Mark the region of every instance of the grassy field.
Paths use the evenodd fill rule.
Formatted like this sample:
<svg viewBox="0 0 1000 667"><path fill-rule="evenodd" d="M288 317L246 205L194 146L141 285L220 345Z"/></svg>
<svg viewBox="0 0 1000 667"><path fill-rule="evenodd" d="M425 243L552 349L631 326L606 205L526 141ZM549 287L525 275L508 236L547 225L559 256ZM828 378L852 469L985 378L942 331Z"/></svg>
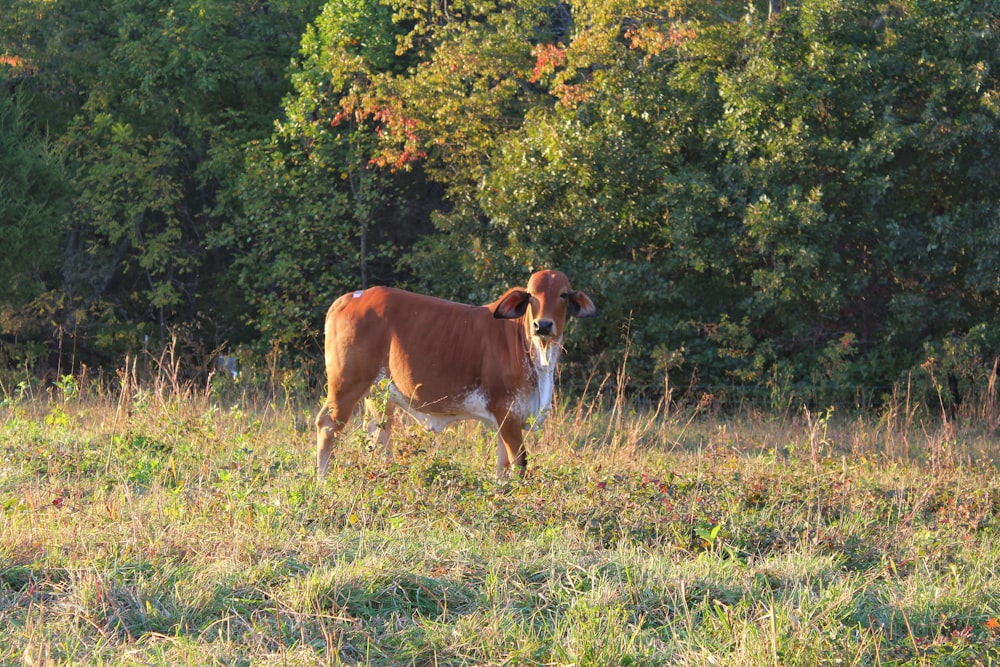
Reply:
<svg viewBox="0 0 1000 667"><path fill-rule="evenodd" d="M658 414L635 413L623 402L601 409L593 399L561 406L543 430L529 439L531 473L526 480L496 481L493 442L489 431L471 423L435 436L404 429L397 443L398 463L388 466L355 434L346 437L326 481L315 480L311 418L319 396L297 396L300 407L220 383L198 389L155 380L146 387L123 375L113 389L96 389L66 377L51 391L6 390L0 416L0 665L544 665L986 665L1000 662L1000 488L996 423L989 414L937 419L901 399L871 418L800 411L778 417L746 409L724 416L710 405Z"/></svg>

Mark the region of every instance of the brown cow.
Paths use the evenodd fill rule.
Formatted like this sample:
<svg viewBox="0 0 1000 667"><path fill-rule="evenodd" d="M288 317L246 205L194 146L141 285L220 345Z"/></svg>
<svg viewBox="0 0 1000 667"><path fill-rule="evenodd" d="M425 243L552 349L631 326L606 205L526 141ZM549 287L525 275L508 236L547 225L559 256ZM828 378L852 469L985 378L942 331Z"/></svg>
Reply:
<svg viewBox="0 0 1000 667"><path fill-rule="evenodd" d="M328 384L328 399L316 418L318 474L325 475L336 438L357 405L380 382L387 379L388 408L378 438L391 459L390 432L393 406L398 407L435 433L456 420L477 419L499 430L497 475L507 475L512 461L524 473L527 463L522 430L540 427L553 400L554 370L560 354L567 315L589 317L598 314L595 305L585 293L572 289L564 273L546 270L531 275L527 288L510 288L494 303L484 306L465 305L391 288L376 287L343 295L331 305L325 320L325 361Z"/></svg>

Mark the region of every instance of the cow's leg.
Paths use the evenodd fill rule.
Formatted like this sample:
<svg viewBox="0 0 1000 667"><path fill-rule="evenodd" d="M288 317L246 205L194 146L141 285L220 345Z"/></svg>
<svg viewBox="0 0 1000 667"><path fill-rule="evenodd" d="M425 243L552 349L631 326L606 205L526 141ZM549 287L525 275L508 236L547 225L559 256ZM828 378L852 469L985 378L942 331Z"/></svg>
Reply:
<svg viewBox="0 0 1000 667"><path fill-rule="evenodd" d="M509 470L510 462L506 446L502 438L497 434L497 477L503 477L507 475Z"/></svg>
<svg viewBox="0 0 1000 667"><path fill-rule="evenodd" d="M320 410L315 420L317 441L317 471L320 478L324 477L328 467L334 441L344 425L343 421L337 421L331 415L331 411L325 404Z"/></svg>
<svg viewBox="0 0 1000 667"><path fill-rule="evenodd" d="M349 419L356 405L368 387L364 387L360 390L350 391L331 391L326 405L320 410L316 418L317 440L317 470L320 478L324 477L327 470L335 441Z"/></svg>
<svg viewBox="0 0 1000 667"><path fill-rule="evenodd" d="M524 446L522 429L517 421L508 419L502 423L499 429L498 446L497 476L502 478L508 475L512 465L517 467L518 471L522 476L526 473L527 463L527 454Z"/></svg>
<svg viewBox="0 0 1000 667"><path fill-rule="evenodd" d="M386 460L391 463L394 459L391 443L391 434L395 412L395 404L387 401L383 411L371 398L366 398L365 403L367 433L368 432L370 442L378 430L377 441L381 446Z"/></svg>

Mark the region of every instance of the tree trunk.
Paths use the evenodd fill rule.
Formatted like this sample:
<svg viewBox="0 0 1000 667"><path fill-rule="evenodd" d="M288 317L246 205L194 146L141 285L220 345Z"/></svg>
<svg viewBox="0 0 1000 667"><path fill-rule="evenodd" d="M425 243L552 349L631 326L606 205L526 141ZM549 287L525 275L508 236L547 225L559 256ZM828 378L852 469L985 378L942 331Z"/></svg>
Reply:
<svg viewBox="0 0 1000 667"><path fill-rule="evenodd" d="M782 8L782 0L769 0L768 20L771 20L779 14Z"/></svg>

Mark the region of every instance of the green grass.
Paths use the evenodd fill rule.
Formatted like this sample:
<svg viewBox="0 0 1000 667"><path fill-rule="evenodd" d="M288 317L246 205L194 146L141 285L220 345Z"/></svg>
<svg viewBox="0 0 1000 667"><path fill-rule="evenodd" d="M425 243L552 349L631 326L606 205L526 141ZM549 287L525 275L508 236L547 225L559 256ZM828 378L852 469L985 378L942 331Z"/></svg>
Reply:
<svg viewBox="0 0 1000 667"><path fill-rule="evenodd" d="M315 480L310 409L282 408L231 388L188 391L131 383L117 391L62 386L50 395L6 396L0 415L0 665L18 665L400 665L983 665L1000 663L1000 488L995 421L983 416L933 420L906 406L892 406L874 418L803 414L781 418L748 410L728 418L708 407L654 415L569 405L529 440L531 472L527 480L496 481L492 434L471 423L435 436L404 429L397 442L398 464L387 465L354 434L346 436L326 480Z"/></svg>

